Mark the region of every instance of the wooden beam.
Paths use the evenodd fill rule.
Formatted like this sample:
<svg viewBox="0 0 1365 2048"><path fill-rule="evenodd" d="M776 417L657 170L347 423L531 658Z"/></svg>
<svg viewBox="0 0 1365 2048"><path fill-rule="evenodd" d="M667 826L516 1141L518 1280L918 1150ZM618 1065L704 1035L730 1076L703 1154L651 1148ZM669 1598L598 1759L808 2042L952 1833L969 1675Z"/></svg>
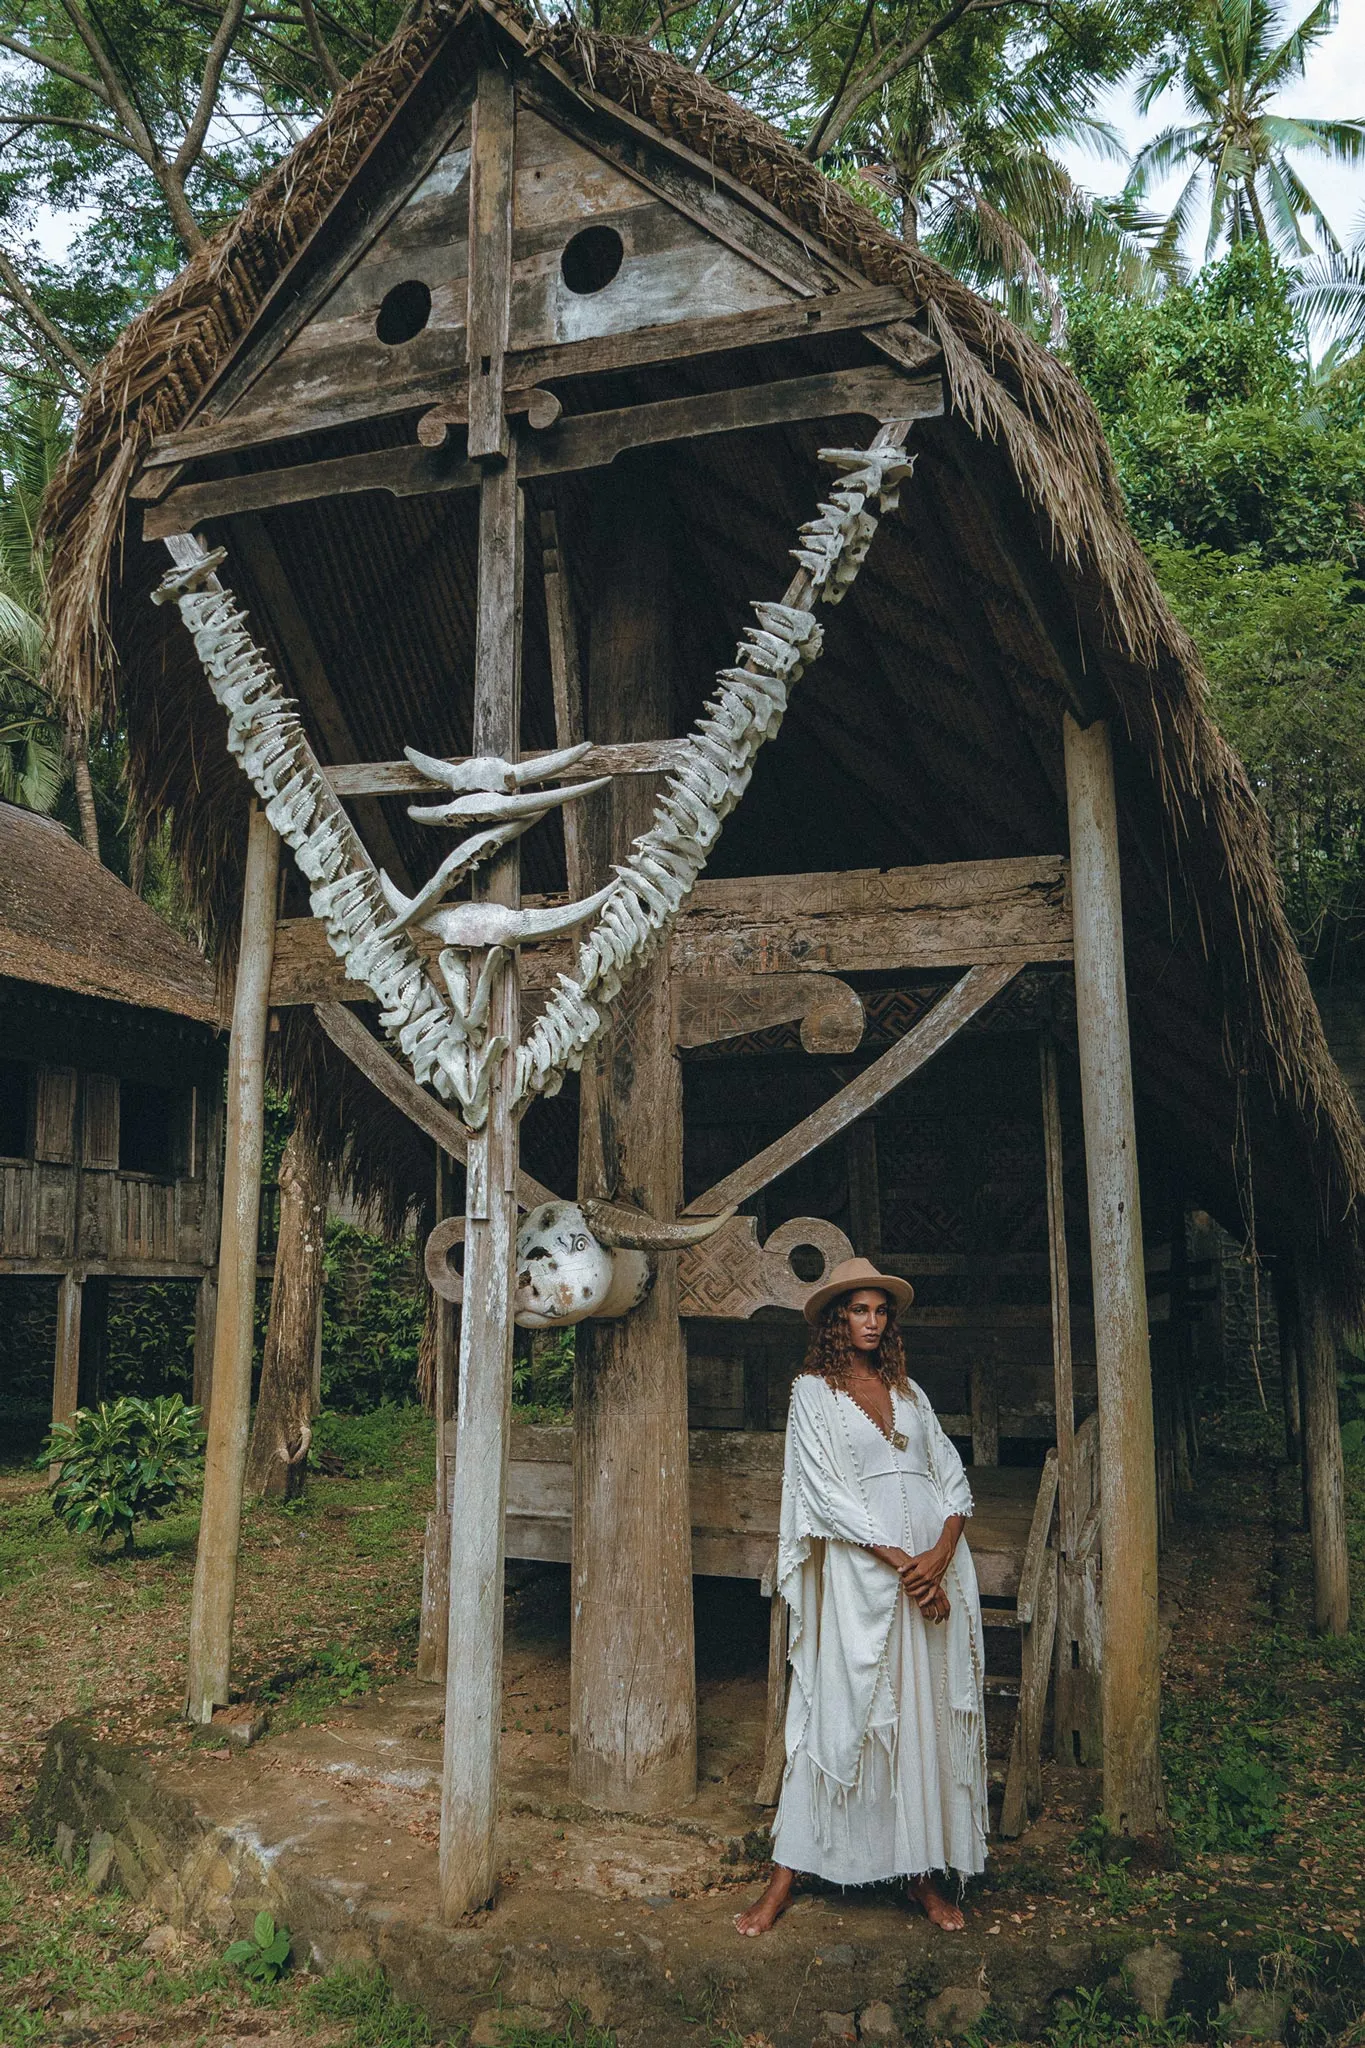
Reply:
<svg viewBox="0 0 1365 2048"><path fill-rule="evenodd" d="M305 722L313 728L326 751L339 758L356 753L356 742L312 633L299 604L281 558L263 522L254 515L233 518L227 538L230 557L240 560L266 616L269 630L283 658L293 693L301 701ZM378 803L362 799L355 805L355 822L373 859L404 889L414 888L407 862Z"/></svg>
<svg viewBox="0 0 1365 2048"><path fill-rule="evenodd" d="M562 782L582 781L605 775L656 775L674 768L684 756L687 743L679 739L596 746L575 765L550 779ZM431 799L433 785L406 760L386 762L346 762L327 767L324 771L337 794L348 799L363 795L422 795ZM521 757L527 761L537 758L534 750ZM574 806L565 811L566 818L574 815Z"/></svg>
<svg viewBox="0 0 1365 2048"><path fill-rule="evenodd" d="M1321 1635L1346 1635L1350 1621L1350 1579L1344 1499L1344 1470L1340 1428L1335 1337L1316 1265L1301 1253L1295 1264L1300 1358L1303 1377L1303 1442L1309 1527L1313 1558L1315 1627Z"/></svg>
<svg viewBox="0 0 1365 2048"><path fill-rule="evenodd" d="M573 1405L574 1486L570 1767L571 1795L612 1811L672 1813L696 1796L696 1711L690 1542L687 1355L679 1314L679 1260L662 1256L650 1294L629 1317L579 1326ZM655 459L636 457L598 485L594 508L596 588L589 640L587 729L612 741L657 737L671 723L676 635L685 623L673 613L669 499ZM675 1216L683 1196L682 1068L671 1045L669 963L663 953L647 963L612 1003L612 1023L583 1063L580 1092L579 1193L638 1205L656 1216ZM613 785L603 863L621 860L651 819L652 791L635 779Z"/></svg>
<svg viewBox="0 0 1365 2048"><path fill-rule="evenodd" d="M524 479L604 467L628 449L799 421L851 417L916 419L937 416L943 412L942 382L938 376L909 377L891 368L872 367L839 371L564 418L551 431L525 433L518 469ZM143 513L143 536L152 540L242 512L375 491L401 497L473 489L480 483L479 465L446 450L407 446L183 485Z"/></svg>
<svg viewBox="0 0 1365 2048"><path fill-rule="evenodd" d="M261 1169L264 1137L264 1063L270 974L281 843L255 799L251 801L229 1056L221 1244L204 1485L190 1614L187 1716L193 1723L208 1724L216 1707L228 1704L233 1620L243 1490L250 1418Z"/></svg>
<svg viewBox="0 0 1365 2048"><path fill-rule="evenodd" d="M69 1269L62 1272L58 1293L57 1323L51 1418L54 1424L69 1421L79 1407L79 1379L83 1290L83 1276Z"/></svg>
<svg viewBox="0 0 1365 2048"><path fill-rule="evenodd" d="M897 287L848 290L766 307L507 352L505 402L509 408L524 409L532 388L573 378L670 363L690 363L705 355L732 352L854 330L867 330L867 338L917 375L939 357L938 349L906 324L909 304ZM176 430L153 441L133 497L162 496L173 484L151 484L169 468L215 455L267 446L273 442L437 405L454 421L468 414L464 394L448 395L448 379L440 387L368 393L361 402L306 409L295 406Z"/></svg>
<svg viewBox="0 0 1365 2048"><path fill-rule="evenodd" d="M673 977L672 986L672 1027L674 1044L683 1049L716 1043L799 1020L802 1047L808 1052L849 1054L861 1043L865 1026L864 1006L852 987L836 977L821 973L756 975L751 972L731 979Z"/></svg>
<svg viewBox="0 0 1365 2048"><path fill-rule="evenodd" d="M556 749L579 746L585 738L583 695L577 632L570 581L563 558L557 509L551 506L542 511L540 522L541 557L554 711ZM567 805L561 812L569 896L574 899L586 898L591 892L591 861L581 803ZM664 741L617 748L594 748L591 758L598 759L605 755L656 757L655 772L659 747L674 744ZM597 773L614 774L621 770L603 766ZM679 742L676 760L682 757L683 745Z"/></svg>
<svg viewBox="0 0 1365 2048"><path fill-rule="evenodd" d="M1083 730L1064 712L1063 721L1074 908L1076 1017L1085 1139L1096 1335L1104 1577L1102 1687L1105 1815L1116 1835L1155 1836L1166 1828L1159 1750L1158 1544L1153 1406L1126 984L1116 796L1110 735L1103 721Z"/></svg>
<svg viewBox="0 0 1365 2048"><path fill-rule="evenodd" d="M927 1062L978 1012L987 1006L1019 973L1017 966L976 966L917 1024L859 1076L782 1137L687 1205L687 1215L711 1215L747 1200L877 1104Z"/></svg>
<svg viewBox="0 0 1365 2048"><path fill-rule="evenodd" d="M1054 1395L1058 1473L1059 1548L1066 1558L1074 1549L1074 1438L1075 1430L1069 1268L1065 1223L1063 1134L1061 1123L1056 1040L1046 1032L1039 1042L1048 1229L1048 1259L1053 1347Z"/></svg>
<svg viewBox="0 0 1365 2048"><path fill-rule="evenodd" d="M466 1163L469 1134L460 1119L417 1083L408 1070L370 1033L361 1019L340 1003L318 1003L314 1008L316 1019L328 1037L376 1089L455 1160ZM531 1176L517 1170L515 1188L518 1204L528 1210L560 1198Z"/></svg>
<svg viewBox="0 0 1365 2048"><path fill-rule="evenodd" d="M987 963L1016 967L1072 958L1068 864L1057 856L920 868L698 882L673 931L669 956L673 974L728 982L743 976L958 968ZM311 917L283 920L277 928L271 1006L369 1000L361 985L348 979L319 922ZM552 988L556 972L571 965L569 949L546 945L525 956L522 989L531 992ZM416 926L411 939L434 965L440 943Z"/></svg>
<svg viewBox="0 0 1365 2048"><path fill-rule="evenodd" d="M503 404L506 354L510 322L515 114L512 76L504 63L496 60L480 64L474 109L469 180L469 259L467 337L469 434L467 452L472 459L507 454L508 426Z"/></svg>
<svg viewBox="0 0 1365 2048"><path fill-rule="evenodd" d="M519 1040L518 964L513 952L494 973L487 1026L507 1047L493 1074L485 1123L468 1140L466 1155L466 1225L456 1458L452 1498L449 1629L442 1774L439 1877L441 1916L451 1923L490 1900L497 1880L496 1831L502 1701L505 1515L512 1382L518 1128L514 1109L515 1049ZM487 466L480 493L473 747L476 753L515 759L520 739L523 507L514 441L505 463ZM473 878L475 898L515 906L520 896L520 844L515 840ZM503 200L510 216L510 180Z"/></svg>

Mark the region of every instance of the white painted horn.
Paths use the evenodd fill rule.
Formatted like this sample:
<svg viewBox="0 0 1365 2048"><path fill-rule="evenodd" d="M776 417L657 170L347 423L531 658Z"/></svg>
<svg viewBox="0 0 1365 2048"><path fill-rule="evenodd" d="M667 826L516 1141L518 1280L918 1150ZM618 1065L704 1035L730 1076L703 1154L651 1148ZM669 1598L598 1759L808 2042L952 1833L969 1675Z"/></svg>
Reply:
<svg viewBox="0 0 1365 2048"><path fill-rule="evenodd" d="M677 1219L667 1222L654 1218L639 1210L598 1199L589 1199L581 1205L596 1238L606 1247L652 1252L680 1250L713 1236L735 1214L732 1206L716 1216L694 1219Z"/></svg>

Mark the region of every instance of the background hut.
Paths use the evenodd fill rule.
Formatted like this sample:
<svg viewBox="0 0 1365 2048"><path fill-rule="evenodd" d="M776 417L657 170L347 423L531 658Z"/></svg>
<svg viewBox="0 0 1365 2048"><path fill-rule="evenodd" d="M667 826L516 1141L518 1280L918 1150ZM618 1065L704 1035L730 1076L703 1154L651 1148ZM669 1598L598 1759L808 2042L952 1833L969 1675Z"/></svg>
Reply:
<svg viewBox="0 0 1365 2048"><path fill-rule="evenodd" d="M111 1280L189 1281L197 1287L194 1346L196 1395L202 1390L212 1332L218 1237L224 1043L213 970L176 932L54 822L4 803L0 808L0 1276L55 1278L59 1284L52 1420L98 1397Z"/></svg>
<svg viewBox="0 0 1365 2048"><path fill-rule="evenodd" d="M1345 1557L1329 1319L1361 1299L1363 1127L1327 1051L1245 774L1208 719L1198 665L1127 528L1096 416L1067 370L704 81L641 46L571 28L547 32L473 1L427 8L352 83L327 118L119 343L97 377L49 508L57 650L71 696L92 719L120 692L137 803L170 827L203 915L227 945L241 924L226 1204L246 1247L268 1009L313 1008L331 1042L455 1158L468 1134L380 1043L291 870L276 917L277 838L247 794L176 608L148 602L168 563L204 577L202 531L305 723L297 759L405 894L434 864L405 802L425 782L399 755L518 754L590 738L613 793L582 825L526 839L519 884L541 899L583 894L626 850L758 596L777 598L821 487L820 448L866 443L869 421L906 438L916 464L827 630L818 677L800 688L679 920L583 1080L525 1117L518 1179L508 1118L484 1224L551 1191L739 1218L706 1250L666 1260L644 1309L580 1332L572 1465L575 1791L613 1806L660 1807L688 1798L694 1765L685 1320L696 1409L763 1439L780 1425L795 1333L747 1320L799 1297L798 1246L833 1221L919 1278L915 1329L978 1465L1055 1446L1063 1507L1014 1548L1015 1621L1042 1634L1046 1586L1072 1600L1069 1645L1103 1632L1105 1802L1116 1825L1145 1832L1162 1817L1156 1753L1156 1408L1167 1463L1182 1457L1180 1343L1152 1395L1143 1227L1180 1335L1195 1204L1296 1276L1320 1623L1345 1627ZM466 1323L458 1529L451 1611L466 1616L447 1712L447 1906L477 1902L490 1880L505 1436L505 1274ZM200 1544L202 1707L226 1695L233 1514ZM1071 1273L1091 1300L1102 1497L1093 1503L1086 1315L1071 1316ZM754 1467L737 1455L712 1534L739 1538ZM547 949L522 966L529 1015L573 956ZM317 1090L316 1033L287 1041L296 1084ZM242 1312L216 1349L241 1386ZM1101 1624L1092 1609L1098 1531L1110 1573ZM930 1054L973 1019L981 1030L917 1080Z"/></svg>

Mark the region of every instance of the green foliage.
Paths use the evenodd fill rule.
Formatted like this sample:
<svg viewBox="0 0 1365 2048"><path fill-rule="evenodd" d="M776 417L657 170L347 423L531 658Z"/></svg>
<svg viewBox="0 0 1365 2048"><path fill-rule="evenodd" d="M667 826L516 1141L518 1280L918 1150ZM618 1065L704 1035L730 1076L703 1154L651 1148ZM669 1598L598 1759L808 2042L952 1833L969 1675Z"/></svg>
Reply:
<svg viewBox="0 0 1365 2048"><path fill-rule="evenodd" d="M1279 1713L1272 1695L1253 1691L1245 1701L1230 1688L1222 1700L1167 1695L1163 1719L1163 1749L1170 1813L1180 1847L1184 1853L1226 1854L1259 1848L1275 1834L1281 1823L1285 1783L1276 1767L1281 1741L1272 1717Z"/></svg>
<svg viewBox="0 0 1365 2048"><path fill-rule="evenodd" d="M324 1267L323 1394L329 1407L358 1410L415 1400L417 1364L425 1315L425 1290L419 1279L413 1242L392 1243L335 1221L328 1225Z"/></svg>
<svg viewBox="0 0 1365 2048"><path fill-rule="evenodd" d="M364 1971L338 1971L307 1987L300 2001L304 2011L315 2018L348 2024L352 2048L425 2048L434 2040L429 2022L419 2009L397 1999L382 1968Z"/></svg>
<svg viewBox="0 0 1365 2048"><path fill-rule="evenodd" d="M576 1336L572 1327L553 1332L533 1333L518 1331L513 1373L513 1402L520 1420L541 1425L566 1422L572 1414Z"/></svg>
<svg viewBox="0 0 1365 2048"><path fill-rule="evenodd" d="M276 1983L289 1967L291 1938L288 1927L278 1926L270 1912L262 1911L256 1914L251 1935L230 1944L224 1953L224 1961L249 1980L269 1984Z"/></svg>
<svg viewBox="0 0 1365 2048"><path fill-rule="evenodd" d="M47 643L46 565L36 535L42 495L65 450L68 434L55 403L25 394L0 425L0 798L42 813L52 812L64 780L63 741L46 683Z"/></svg>
<svg viewBox="0 0 1365 2048"><path fill-rule="evenodd" d="M1145 543L1239 553L1255 548L1267 563L1335 560L1350 567L1365 559L1365 407L1326 403L1312 385L1302 356L1288 275L1260 245L1243 242L1189 283L1149 305L1108 292L1077 291L1069 301L1068 347L1071 361L1097 404L1110 438L1135 526Z"/></svg>
<svg viewBox="0 0 1365 2048"><path fill-rule="evenodd" d="M314 1421L313 1450L316 1457L338 1459L347 1477L362 1478L374 1475L389 1477L403 1473L411 1461L414 1425L425 1421L412 1404L386 1402L364 1413L347 1413L326 1408Z"/></svg>
<svg viewBox="0 0 1365 2048"><path fill-rule="evenodd" d="M37 1464L57 1467L49 1495L52 1512L73 1534L95 1533L103 1543L112 1535L122 1535L126 1552L132 1550L135 1523L162 1518L200 1480L202 1458L198 1408L187 1408L178 1394L146 1401L125 1395L94 1410L78 1410L70 1422L54 1424Z"/></svg>
<svg viewBox="0 0 1365 2048"><path fill-rule="evenodd" d="M1336 561L1268 563L1255 551L1232 555L1159 545L1151 551L1159 581L1177 614L1196 639L1210 680L1214 714L1246 764L1268 814L1291 922L1310 959L1329 941L1359 926L1365 910L1365 583Z"/></svg>
<svg viewBox="0 0 1365 2048"><path fill-rule="evenodd" d="M100 1391L107 1399L126 1393L145 1397L178 1393L187 1399L192 1389L196 1282L188 1281L119 1280L110 1283L107 1346Z"/></svg>
<svg viewBox="0 0 1365 2048"><path fill-rule="evenodd" d="M1145 2014L1119 2010L1113 1996L1103 1987L1092 1989L1078 1987L1072 1998L1060 2001L1058 2013L1044 2036L1048 2048L1101 2048L1101 2044L1134 2044L1134 2048L1175 2048L1194 2039L1192 2022L1182 2015L1160 2022Z"/></svg>

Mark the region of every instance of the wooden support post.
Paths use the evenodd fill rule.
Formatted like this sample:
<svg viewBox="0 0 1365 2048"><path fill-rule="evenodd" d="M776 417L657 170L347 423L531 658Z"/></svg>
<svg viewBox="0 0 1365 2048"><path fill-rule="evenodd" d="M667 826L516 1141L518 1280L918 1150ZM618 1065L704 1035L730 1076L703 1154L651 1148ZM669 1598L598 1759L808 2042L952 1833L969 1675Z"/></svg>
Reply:
<svg viewBox="0 0 1365 2048"><path fill-rule="evenodd" d="M509 71L498 61L479 65L471 147L469 211L470 258L467 336L468 384L468 457L505 456L510 442L504 406L505 362L510 316L514 110L514 89Z"/></svg>
<svg viewBox="0 0 1365 2048"><path fill-rule="evenodd" d="M695 1795L696 1748L686 1350L678 1312L677 1260L664 1254L652 1290L641 1307L622 1321L579 1325L574 1404L573 1620L570 1771L573 1796L603 1808L644 1812L672 1811ZM597 596L590 637L589 728L595 740L658 738L670 731L673 658L666 490L647 460L614 466L599 497ZM614 1024L583 1069L580 1130L580 1189L671 1218L682 1200L682 1071L673 1047L667 958L661 953L618 998ZM650 818L653 793L640 777L612 790L611 856L619 860Z"/></svg>
<svg viewBox="0 0 1365 2048"><path fill-rule="evenodd" d="M1153 1408L1125 973L1116 794L1110 733L1103 720L1083 729L1066 712L1063 722L1072 869L1077 1032L1085 1137L1098 1378L1103 1562L1102 1665L1104 1811L1116 1834L1149 1836L1165 1828L1159 1749L1158 1552Z"/></svg>
<svg viewBox="0 0 1365 2048"><path fill-rule="evenodd" d="M76 1271L68 1270L62 1274L59 1284L52 1410L52 1422L68 1422L79 1406L79 1380L83 1276Z"/></svg>
<svg viewBox="0 0 1365 2048"><path fill-rule="evenodd" d="M208 1723L216 1706L227 1704L242 1499L250 1417L251 1377L264 1116L264 1057L281 842L254 799L250 812L229 1058L221 1241L212 1367L213 1395L207 1439L204 1489L190 1615L187 1714L193 1722Z"/></svg>
<svg viewBox="0 0 1365 2048"><path fill-rule="evenodd" d="M1277 1260L1273 1270L1273 1284L1276 1309L1287 1461L1292 1464L1300 1463L1302 1447L1302 1421L1297 1320L1298 1315L1293 1276L1282 1260Z"/></svg>
<svg viewBox="0 0 1365 2048"><path fill-rule="evenodd" d="M1068 1249L1066 1240L1063 1167L1064 1161L1056 1044L1049 1033L1040 1039L1040 1065L1049 1247L1049 1270L1054 1383L1055 1434L1058 1457L1058 1513L1061 1556L1065 1561L1074 1552L1076 1535L1074 1459L1075 1422Z"/></svg>
<svg viewBox="0 0 1365 2048"><path fill-rule="evenodd" d="M201 1409L201 1427L207 1431L211 1401L213 1348L215 1339L218 1287L216 1271L206 1271L201 1277L196 1290L193 1348L192 1402Z"/></svg>
<svg viewBox="0 0 1365 2048"><path fill-rule="evenodd" d="M505 1511L512 1383L517 1131L513 1102L515 1049L519 1030L518 974L515 953L495 973L489 1013L489 1031L503 1037L508 1048L494 1073L486 1122L468 1140L464 1277L455 1469L452 1496L447 1669L440 1844L441 1911L448 1922L484 1905L494 1892L497 1864L495 1839L502 1700ZM487 468L481 490L473 741L475 753L515 758L520 734L523 505L512 441L506 464ZM520 890L520 848L515 841L474 878L481 899L516 905ZM506 204L510 210L512 137L510 88L504 134ZM481 134L491 133L480 102ZM471 306L478 282L471 277Z"/></svg>
<svg viewBox="0 0 1365 2048"><path fill-rule="evenodd" d="M1350 1613L1349 1567L1344 1506L1344 1476L1338 1401L1336 1345L1332 1324L1315 1265L1302 1253L1296 1261L1299 1349L1303 1378L1303 1444L1309 1528L1313 1555L1315 1627L1321 1634L1342 1635L1348 1630Z"/></svg>
<svg viewBox="0 0 1365 2048"><path fill-rule="evenodd" d="M437 1295L434 1299L436 1330L433 1406L436 1435L435 1504L427 1518L424 1545L422 1591L416 1676L423 1681L444 1684L447 1674L451 1532L449 1502L448 1420L458 1359L458 1340L455 1304ZM435 1212L438 1223L454 1212L451 1158L437 1145L435 1175Z"/></svg>

